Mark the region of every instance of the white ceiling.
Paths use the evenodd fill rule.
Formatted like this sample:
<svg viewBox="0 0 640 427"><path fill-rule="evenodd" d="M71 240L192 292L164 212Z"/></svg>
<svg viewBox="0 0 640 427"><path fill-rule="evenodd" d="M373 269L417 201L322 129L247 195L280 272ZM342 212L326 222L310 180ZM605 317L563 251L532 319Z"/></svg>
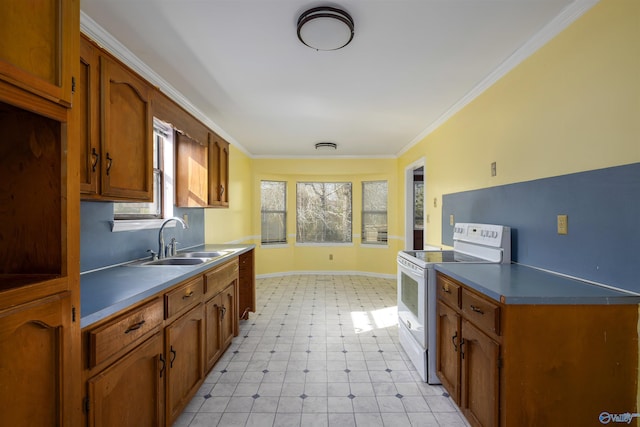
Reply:
<svg viewBox="0 0 640 427"><path fill-rule="evenodd" d="M314 147L315 142L330 141L338 144L335 156L396 156L421 139L444 120L593 5L598 0L342 0L338 3L295 0L82 0L82 30L175 98L186 108L251 156L317 156ZM328 52L316 51L305 46L296 37L296 21L302 12L318 5L332 5L346 10L355 20L355 36L351 44L341 50Z"/></svg>

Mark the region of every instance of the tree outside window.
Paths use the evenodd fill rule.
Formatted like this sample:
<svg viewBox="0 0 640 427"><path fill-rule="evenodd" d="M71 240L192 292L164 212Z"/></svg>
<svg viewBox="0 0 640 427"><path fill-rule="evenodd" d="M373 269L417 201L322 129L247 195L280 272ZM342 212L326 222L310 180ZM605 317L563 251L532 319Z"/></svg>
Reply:
<svg viewBox="0 0 640 427"><path fill-rule="evenodd" d="M352 183L339 182L335 183L309 182L298 182L296 191L297 219L297 243L352 243Z"/></svg>

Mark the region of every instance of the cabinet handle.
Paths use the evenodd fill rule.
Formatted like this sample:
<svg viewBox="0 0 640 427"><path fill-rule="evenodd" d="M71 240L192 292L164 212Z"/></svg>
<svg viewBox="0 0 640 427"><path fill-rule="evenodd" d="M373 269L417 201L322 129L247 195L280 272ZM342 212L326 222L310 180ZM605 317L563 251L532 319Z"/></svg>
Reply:
<svg viewBox="0 0 640 427"><path fill-rule="evenodd" d="M458 348L456 343L457 335L457 330L454 335L453 337L452 335L452 340L454 348L454 351L457 352Z"/></svg>
<svg viewBox="0 0 640 427"><path fill-rule="evenodd" d="M96 167L99 160L99 155L97 152L95 147L92 148L92 152L91 154L94 159L92 163L92 171L94 172L96 171Z"/></svg>
<svg viewBox="0 0 640 427"><path fill-rule="evenodd" d="M482 310L478 307L473 305L470 305L471 310L482 315L484 314L484 311Z"/></svg>
<svg viewBox="0 0 640 427"><path fill-rule="evenodd" d="M465 356L463 347L466 341L463 337L460 342L460 350L462 359L464 359L464 355Z"/></svg>
<svg viewBox="0 0 640 427"><path fill-rule="evenodd" d="M163 354L162 355L161 353L159 358L161 363L160 376L161 379L163 376L164 371L166 367L166 363Z"/></svg>
<svg viewBox="0 0 640 427"><path fill-rule="evenodd" d="M224 193L225 189L223 185L220 185L219 193L219 197L221 200Z"/></svg>
<svg viewBox="0 0 640 427"><path fill-rule="evenodd" d="M113 160L110 156L108 152L107 151L106 156L107 162L106 175L109 176L109 175Z"/></svg>
<svg viewBox="0 0 640 427"><path fill-rule="evenodd" d="M170 360L170 368L174 367L173 366L173 364L176 358L176 352L173 348L171 345L170 352L172 356Z"/></svg>
<svg viewBox="0 0 640 427"><path fill-rule="evenodd" d="M140 329L141 326L146 322L145 320L141 320L141 321L130 326L126 329L124 333L127 334L133 331Z"/></svg>
<svg viewBox="0 0 640 427"><path fill-rule="evenodd" d="M442 291L446 293L451 294L451 290L448 288L443 286L442 289Z"/></svg>
<svg viewBox="0 0 640 427"><path fill-rule="evenodd" d="M194 291L190 291L189 293L184 295L182 298L182 299L186 299L192 297L194 295Z"/></svg>

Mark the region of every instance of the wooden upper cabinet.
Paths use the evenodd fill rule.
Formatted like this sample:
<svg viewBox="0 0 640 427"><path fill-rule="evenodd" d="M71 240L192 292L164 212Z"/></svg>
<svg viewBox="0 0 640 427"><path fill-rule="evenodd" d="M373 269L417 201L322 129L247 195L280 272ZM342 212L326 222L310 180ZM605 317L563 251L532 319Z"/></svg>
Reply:
<svg viewBox="0 0 640 427"><path fill-rule="evenodd" d="M153 201L152 159L153 153L152 139L153 135L150 101L151 91L147 83L113 60L105 56L100 56L101 74L101 140L102 156L101 191L103 196L118 198Z"/></svg>
<svg viewBox="0 0 640 427"><path fill-rule="evenodd" d="M209 147L208 143L201 143L179 132L176 132L176 149L177 153L176 172L177 185L176 190L176 205L183 207L206 207L209 203L209 185L208 181L209 169Z"/></svg>
<svg viewBox="0 0 640 427"><path fill-rule="evenodd" d="M27 1L0 1L0 14L2 21L0 28L0 79L66 106L70 106L72 101L72 69L75 62L73 56L77 41L77 33L79 26L79 0L31 0Z"/></svg>
<svg viewBox="0 0 640 427"><path fill-rule="evenodd" d="M99 60L95 47L83 37L80 44L80 68L76 83L75 105L79 119L80 175L80 185L81 193L97 195L100 191L99 182L101 166L100 168L99 119Z"/></svg>
<svg viewBox="0 0 640 427"><path fill-rule="evenodd" d="M153 146L152 142L153 134L150 100L154 89L144 80L115 60L108 54L83 36L80 45L80 71L77 79L75 95L80 133L80 180L82 197L86 199L137 201L153 201Z"/></svg>
<svg viewBox="0 0 640 427"><path fill-rule="evenodd" d="M212 133L208 134L208 141L202 142L185 135L181 132L176 132L176 205L182 207L228 207L228 177L229 143Z"/></svg>
<svg viewBox="0 0 640 427"><path fill-rule="evenodd" d="M228 187L229 179L229 143L214 133L209 133L209 140L210 149L209 154L210 159L209 182L209 197L211 206L224 207L228 207L229 203Z"/></svg>

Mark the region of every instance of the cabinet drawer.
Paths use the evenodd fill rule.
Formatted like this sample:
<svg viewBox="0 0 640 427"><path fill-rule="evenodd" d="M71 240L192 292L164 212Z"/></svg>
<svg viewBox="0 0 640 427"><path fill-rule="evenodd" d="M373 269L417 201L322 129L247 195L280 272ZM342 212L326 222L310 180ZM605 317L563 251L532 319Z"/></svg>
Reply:
<svg viewBox="0 0 640 427"><path fill-rule="evenodd" d="M437 297L452 307L458 308L460 303L460 293L461 287L456 283L452 281L441 275L437 275Z"/></svg>
<svg viewBox="0 0 640 427"><path fill-rule="evenodd" d="M89 332L90 352L89 350L90 367L96 366L117 352L127 347L132 346L149 332L161 324L163 320L163 308L161 299L156 299L115 319L108 323Z"/></svg>
<svg viewBox="0 0 640 427"><path fill-rule="evenodd" d="M465 317L485 332L494 333L492 334L500 335L500 307L496 304L482 297L463 289L462 292L462 311Z"/></svg>
<svg viewBox="0 0 640 427"><path fill-rule="evenodd" d="M233 281L238 279L239 263L237 257L232 260L224 264L205 274L205 292L208 297L212 297L220 292Z"/></svg>
<svg viewBox="0 0 640 427"><path fill-rule="evenodd" d="M169 318L189 307L201 301L201 297L203 296L203 283L204 281L202 276L197 277L188 281L169 292L165 294L166 318Z"/></svg>

